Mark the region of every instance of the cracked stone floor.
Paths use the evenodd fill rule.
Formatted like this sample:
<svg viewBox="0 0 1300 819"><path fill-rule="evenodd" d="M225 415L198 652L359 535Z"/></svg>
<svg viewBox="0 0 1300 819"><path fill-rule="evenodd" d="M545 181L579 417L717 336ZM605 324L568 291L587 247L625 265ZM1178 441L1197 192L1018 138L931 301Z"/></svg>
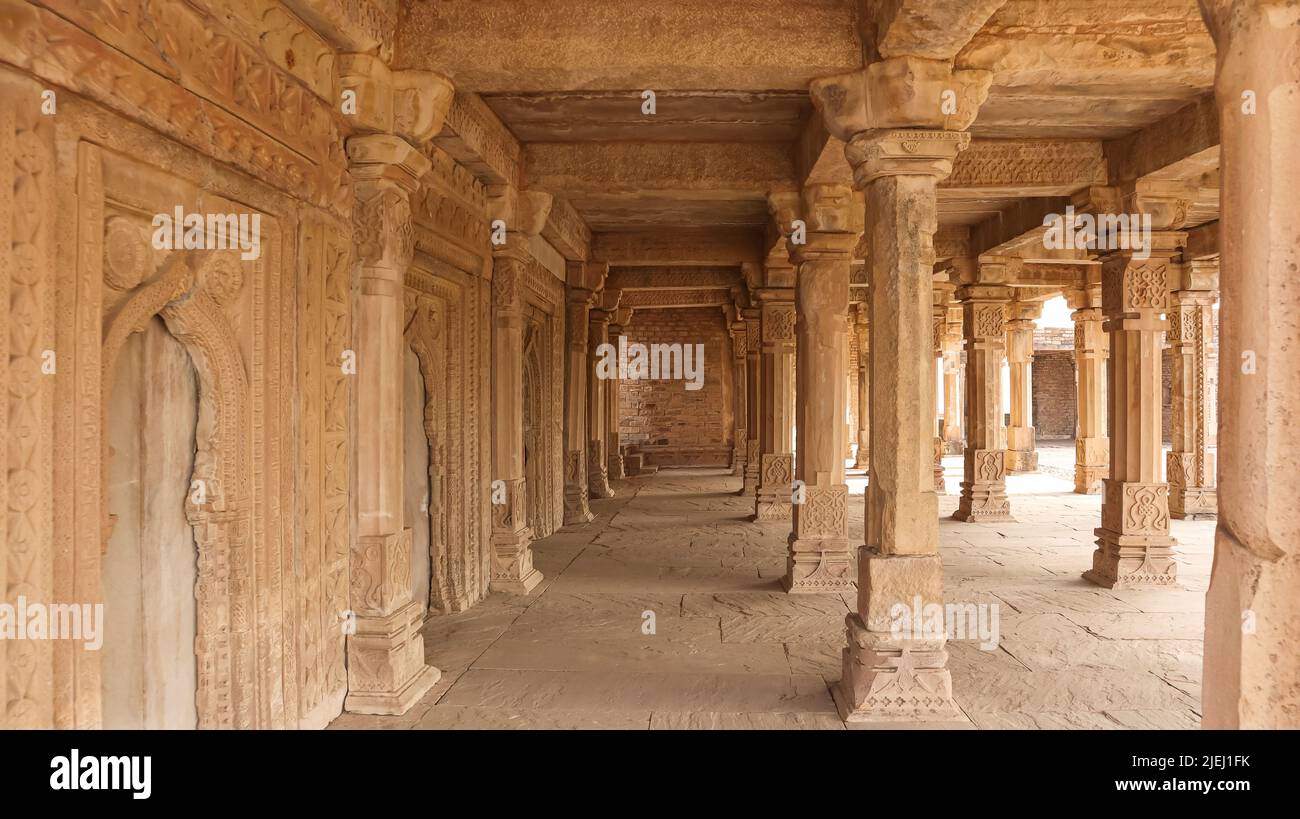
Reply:
<svg viewBox="0 0 1300 819"><path fill-rule="evenodd" d="M431 618L424 630L427 661L443 671L440 683L400 718L342 714L331 728L841 728L828 686L840 677L840 651L853 595L786 595L780 589L789 525L749 523L752 500L734 495L740 481L717 469L675 469L615 483L617 498L592 502L598 520L535 542L535 563L547 579L526 599L496 593L466 613ZM1107 591L1080 579L1090 563L1101 498L1075 495L1058 469L1009 478L1014 523L965 524L948 519L956 507L961 458L945 459L949 495L940 498L940 534L948 603L996 604L999 616L999 648L982 651L977 641L949 642L955 700L977 728L1195 728L1199 722L1202 615L1211 562L1214 521L1173 521L1183 590ZM850 471L850 542L862 542L864 476ZM653 612L654 634L643 634L643 616Z"/></svg>

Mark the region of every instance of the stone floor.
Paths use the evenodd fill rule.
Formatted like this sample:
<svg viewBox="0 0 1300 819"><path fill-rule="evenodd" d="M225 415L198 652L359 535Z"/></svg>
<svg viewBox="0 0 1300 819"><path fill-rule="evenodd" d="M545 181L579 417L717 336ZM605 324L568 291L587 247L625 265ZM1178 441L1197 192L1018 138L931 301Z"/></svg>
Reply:
<svg viewBox="0 0 1300 819"><path fill-rule="evenodd" d="M598 520L535 543L537 565L547 578L531 597L496 595L464 614L432 618L425 628L426 656L443 674L438 686L402 717L342 715L333 728L843 728L828 688L839 676L845 617L854 595L785 595L780 589L788 525L750 523L751 501L734 495L740 481L718 470L676 469L616 484L617 498L592 503ZM1113 592L1094 587L1079 576L1089 565L1101 498L1070 494L1071 482L1045 472L1009 478L1015 523L967 524L948 520L958 501L953 493L939 500L947 602L985 604L998 615L999 645L983 651L976 640L949 642L955 698L972 725L981 728L1181 728L1198 726L1203 597L1208 582L1214 522L1173 522L1184 590ZM945 459L949 493L958 492L962 459ZM851 541L862 541L863 505L852 502ZM866 478L851 472L850 491L861 496Z"/></svg>

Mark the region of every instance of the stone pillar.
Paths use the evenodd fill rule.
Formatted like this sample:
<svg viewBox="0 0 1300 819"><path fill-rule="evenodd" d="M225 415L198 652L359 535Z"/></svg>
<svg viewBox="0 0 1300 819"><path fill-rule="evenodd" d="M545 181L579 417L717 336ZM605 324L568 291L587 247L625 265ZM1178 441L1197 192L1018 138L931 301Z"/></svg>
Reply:
<svg viewBox="0 0 1300 819"><path fill-rule="evenodd" d="M602 263L570 262L567 267L566 308L566 337L567 343L565 401L565 451L564 525L587 523L592 520L589 504L587 471L588 427L588 382L591 363L588 357L589 311L595 291L602 285L609 266Z"/></svg>
<svg viewBox="0 0 1300 819"><path fill-rule="evenodd" d="M1037 302L1015 302L1011 306L1006 328L1006 345L1010 383L1010 423L1007 429L1008 444L1006 458L1007 474L1017 474L1037 471L1038 457L1032 415L1032 389L1033 335L1036 320L1042 313L1042 304Z"/></svg>
<svg viewBox="0 0 1300 819"><path fill-rule="evenodd" d="M1296 501L1295 482L1300 470L1300 440L1293 421L1300 396L1300 370L1294 358L1300 347L1300 292L1295 283L1300 261L1300 211L1294 206L1300 180L1295 128L1300 119L1300 64L1293 58L1300 48L1300 20L1293 2L1202 0L1201 7L1219 52L1215 90L1220 114L1222 179L1221 262L1223 286L1220 315L1221 357L1219 401L1218 518L1213 569L1207 597L1202 707L1204 728L1300 728L1300 568L1300 505ZM1253 107L1244 108L1247 90Z"/></svg>
<svg viewBox="0 0 1300 819"><path fill-rule="evenodd" d="M1008 301L1012 295L1011 288L998 285L966 285L956 291L963 306L965 343L967 356L965 410L967 441L959 507L953 518L964 521L1005 521L1012 520L1005 484L1005 451L1000 444L1001 396L1001 364L1005 339L1005 320ZM1006 274L1001 263L983 263L979 266L981 280L1006 281Z"/></svg>
<svg viewBox="0 0 1300 819"><path fill-rule="evenodd" d="M761 406L761 456L759 482L756 494L755 521L789 520L792 514L793 454L793 405L795 350L795 311L793 290L785 288L765 288L757 293L760 301L762 349L760 364Z"/></svg>
<svg viewBox="0 0 1300 819"><path fill-rule="evenodd" d="M587 403L588 416L587 467L589 496L593 498L611 498L615 495L608 480L608 462L606 458L606 442L608 419L606 408L609 378L601 374L599 349L609 341L609 321L621 295L620 291L602 291L596 295L592 307L588 312L588 339L589 361Z"/></svg>
<svg viewBox="0 0 1300 819"><path fill-rule="evenodd" d="M1209 448L1214 445L1216 431L1211 421L1213 394L1211 354L1213 347L1213 305L1217 298L1218 259L1198 259L1183 267L1181 288L1172 293L1168 339L1173 347L1171 451L1167 456L1166 474L1170 489L1170 514L1177 519L1211 519L1216 513L1215 453Z"/></svg>
<svg viewBox="0 0 1300 819"><path fill-rule="evenodd" d="M741 494L756 498L761 474L761 432L762 420L761 357L762 344L761 327L761 310L757 308L748 308L742 311L745 327L746 442L744 478Z"/></svg>
<svg viewBox="0 0 1300 819"><path fill-rule="evenodd" d="M895 608L943 604L942 564L938 551L938 510L933 478L933 437L934 376L932 323L933 235L937 228L936 183L951 171L953 158L970 142L968 134L942 131L876 130L859 133L850 140L845 153L855 171L855 184L865 191L870 292L871 468L866 514L866 542L859 554L857 611L847 617L847 647L843 653L843 674L835 693L841 714L847 721L934 720L954 719L959 713L952 701L944 634L918 628L899 630Z"/></svg>
<svg viewBox="0 0 1300 819"><path fill-rule="evenodd" d="M947 327L947 305L954 288L946 282L935 282L933 293L933 354L935 359L934 376L937 385L943 367L943 340ZM934 403L934 481L935 491L940 494L946 494L946 485L942 460L945 453L945 444L942 432L945 416L949 411L946 403L941 413L937 399Z"/></svg>
<svg viewBox="0 0 1300 819"><path fill-rule="evenodd" d="M621 447L620 426L621 420L620 403L621 380L616 370L613 377L606 381L605 419L605 446L608 477L612 480L620 480L626 478L626 474ZM617 349L619 345L619 337L624 336L625 328L630 322L632 313L631 308L622 308L615 311L611 316L608 332L609 343Z"/></svg>
<svg viewBox="0 0 1300 819"><path fill-rule="evenodd" d="M533 567L531 545L533 534L527 523L526 480L524 468L523 397L523 334L524 324L522 288L528 258L525 243L512 240L494 252L493 283L493 309L494 313L492 401L493 425L493 480L504 481L506 489L504 503L493 503L493 559L490 590L528 594L540 583L543 575Z"/></svg>
<svg viewBox="0 0 1300 819"><path fill-rule="evenodd" d="M945 455L964 455L963 436L961 418L961 397L959 375L962 365L961 357L962 335L962 307L950 305L947 313L945 329L942 341L944 409L942 434Z"/></svg>
<svg viewBox="0 0 1300 819"><path fill-rule="evenodd" d="M794 475L802 484L799 503L795 502L784 586L790 593L847 591L853 588L852 565L847 532L847 487L844 470L846 435L849 272L852 252L859 238L853 226L854 206L852 190L846 185L810 185L803 191L803 210L807 228L806 243L790 245L790 255L796 266L796 412L799 437Z"/></svg>
<svg viewBox="0 0 1300 819"><path fill-rule="evenodd" d="M1109 338L1102 326L1101 293L1100 285L1066 292L1067 303L1073 310L1076 375L1077 428L1076 435L1075 494L1100 494L1109 472L1109 439L1107 433L1107 415L1106 364L1109 354Z"/></svg>
<svg viewBox="0 0 1300 819"><path fill-rule="evenodd" d="M869 321L869 304L864 303L857 305L854 327L857 337L859 351L857 377L857 450L854 467L865 470L869 468L870 460L870 391L869 366L870 344Z"/></svg>
<svg viewBox="0 0 1300 819"><path fill-rule="evenodd" d="M734 406L733 448L731 472L732 476L741 476L745 474L746 466L746 442L748 438L747 423L748 417L747 404L746 363L748 335L745 321L737 320L729 323L729 331L732 344L732 362Z"/></svg>
<svg viewBox="0 0 1300 819"><path fill-rule="evenodd" d="M1165 588L1177 586L1177 566L1172 555L1175 541L1169 534L1168 484L1162 478L1162 341L1169 324L1162 316L1170 307L1169 286L1177 272L1175 260L1186 234L1158 230L1151 235L1151 258L1138 260L1130 249L1108 252L1102 258L1104 328L1110 335L1110 364L1108 376L1108 410L1111 426L1110 449L1110 477L1104 481L1102 517L1092 568L1083 577L1107 588Z"/></svg>
<svg viewBox="0 0 1300 819"><path fill-rule="evenodd" d="M352 137L346 144L354 186L354 234L359 256L359 291L356 309L356 457L358 534L351 556L351 603L355 617L355 632L347 635L348 687L345 709L354 713L403 714L440 679L440 671L425 664L422 635L425 606L411 598L412 534L403 527L403 379L404 277L414 253L410 198L431 163L405 139L387 134Z"/></svg>

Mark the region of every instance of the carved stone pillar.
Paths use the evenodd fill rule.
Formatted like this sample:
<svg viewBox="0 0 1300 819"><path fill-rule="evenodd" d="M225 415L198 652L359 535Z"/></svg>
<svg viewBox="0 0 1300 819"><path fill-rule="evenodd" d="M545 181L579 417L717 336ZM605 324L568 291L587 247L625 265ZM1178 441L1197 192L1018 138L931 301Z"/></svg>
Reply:
<svg viewBox="0 0 1300 819"><path fill-rule="evenodd" d="M740 320L729 323L729 331L732 343L732 362L734 405L733 450L731 472L732 476L743 476L746 468L747 410L746 360L748 335L745 322Z"/></svg>
<svg viewBox="0 0 1300 819"><path fill-rule="evenodd" d="M857 449L854 467L863 470L869 469L870 461L870 391L869 364L870 346L869 315L870 305L865 303L857 306L854 330L857 335L858 346L857 395Z"/></svg>
<svg viewBox="0 0 1300 819"><path fill-rule="evenodd" d="M606 380L605 423L605 443L608 477L612 480L620 480L626 477L620 438L620 401L621 381L616 370L613 378ZM629 307L615 310L611 317L608 332L609 343L618 349L620 336L624 334L626 325L630 322L632 311Z"/></svg>
<svg viewBox="0 0 1300 819"><path fill-rule="evenodd" d="M956 291L963 308L966 352L967 356L965 410L967 441L959 507L953 518L964 521L1006 521L1012 519L1005 484L1005 450L1000 446L1001 394L1001 363L1005 338L1005 320L1007 304L1012 295L1012 288L996 285L967 285ZM994 271L998 265L981 263L981 278L1005 281L1005 275Z"/></svg>
<svg viewBox="0 0 1300 819"><path fill-rule="evenodd" d="M1300 348L1300 290L1295 283L1300 261L1300 212L1294 204L1300 181L1295 125L1300 120L1300 64L1294 57L1300 46L1295 4L1278 0L1239 2L1203 0L1201 6L1219 53L1215 91L1219 113L1223 177L1220 257L1223 283L1220 322L1222 361L1219 397L1218 519L1213 570L1207 595L1202 707L1203 727L1214 729L1300 729L1300 652L1295 651L1300 627L1300 509L1294 483L1300 472L1300 436L1296 435L1295 409L1300 399L1300 370L1294 357Z"/></svg>
<svg viewBox="0 0 1300 819"><path fill-rule="evenodd" d="M570 262L567 268L566 309L566 329L567 351L565 397L565 456L564 525L582 524L592 520L589 504L587 469L588 427L588 386L591 363L588 356L589 310L595 291L602 286L608 266L602 263Z"/></svg>
<svg viewBox="0 0 1300 819"><path fill-rule="evenodd" d="M1033 335L1036 320L1042 313L1042 304L1035 302L1016 302L1011 305L1009 319L1006 324L1006 344L1010 383L1010 424L1007 429L1008 442L1006 460L1007 474L1013 474L1037 471L1036 436L1032 418L1032 389Z"/></svg>
<svg viewBox="0 0 1300 819"><path fill-rule="evenodd" d="M441 672L425 664L421 630L426 606L411 598L411 530L403 528L403 363L404 277L415 250L409 198L431 163L404 139L389 135L369 135L350 138L346 146L354 185L354 235L359 257L359 292L356 310L356 453L358 537L351 554L351 603L355 617L355 632L347 636L348 686L345 708L353 713L402 714L437 682Z"/></svg>
<svg viewBox="0 0 1300 819"><path fill-rule="evenodd" d="M589 362L587 403L588 417L587 466L589 495L593 498L611 498L615 495L608 481L608 463L606 459L606 441L607 419L605 407L608 394L607 389L608 378L602 377L598 365L600 360L599 349L609 341L608 327L612 311L616 309L620 293L616 291L603 291L596 295L593 305L588 314L588 358Z"/></svg>
<svg viewBox="0 0 1300 819"><path fill-rule="evenodd" d="M944 407L942 437L945 455L963 455L965 449L963 441L960 382L959 377L962 367L962 310L960 306L950 305L947 311L945 329L942 341Z"/></svg>
<svg viewBox="0 0 1300 819"><path fill-rule="evenodd" d="M935 360L935 376L936 384L942 372L943 358L943 340L947 327L947 305L954 288L946 282L935 282L933 293L933 353ZM935 491L940 494L946 494L946 485L942 460L946 449L942 433L943 420L948 411L947 404L941 412L937 400L934 404L934 481Z"/></svg>
<svg viewBox="0 0 1300 819"><path fill-rule="evenodd" d="M936 183L951 171L953 158L970 142L965 133L913 130L873 130L854 135L845 149L859 187L865 191L870 285L871 470L866 509L866 542L859 554L857 611L847 617L847 641L836 699L842 716L848 721L949 720L959 714L952 700L944 634L917 628L899 629L896 608L943 603L942 563L938 551L938 516L933 474L935 384L932 323L933 235L937 228Z"/></svg>
<svg viewBox="0 0 1300 819"><path fill-rule="evenodd" d="M793 453L793 405L795 350L795 310L793 290L784 288L766 288L758 292L761 314L762 353L760 367L761 402L761 457L759 482L756 494L755 521L790 520L792 515Z"/></svg>
<svg viewBox="0 0 1300 819"><path fill-rule="evenodd" d="M746 391L746 446L744 478L741 494L756 498L761 475L761 442L762 410L761 365L762 337L761 332L761 308L747 308L741 312L745 320L746 349L745 356Z"/></svg>
<svg viewBox="0 0 1300 819"><path fill-rule="evenodd" d="M493 512L491 590L527 594L540 583L543 575L533 567L531 545L533 534L527 523L526 481L524 469L523 396L523 299L520 291L528 258L522 243L510 243L494 252L493 285L494 334L493 343L493 479L505 482L505 503L494 503Z"/></svg>
<svg viewBox="0 0 1300 819"><path fill-rule="evenodd" d="M1091 569L1083 577L1108 588L1152 588L1177 586L1174 540L1169 533L1168 485L1162 478L1162 341L1169 322L1160 316L1170 309L1169 285L1177 273L1175 259L1186 234L1156 231L1151 238L1152 247L1149 259L1135 259L1131 250L1112 251L1102 257L1104 327L1110 336L1110 363L1108 379L1108 408L1111 427L1110 450L1110 477L1104 481L1102 520Z"/></svg>
<svg viewBox="0 0 1300 819"><path fill-rule="evenodd" d="M1213 517L1217 510L1215 486L1215 453L1209 448L1214 445L1216 432L1211 405L1214 397L1211 358L1214 346L1213 305L1217 298L1218 259L1193 260L1183 271L1183 288L1172 292L1169 338L1174 352L1172 379L1172 450L1167 456L1166 474L1170 487L1170 515L1180 519L1201 519Z"/></svg>
<svg viewBox="0 0 1300 819"><path fill-rule="evenodd" d="M851 254L858 240L852 191L848 186L814 185L803 190L803 209L807 228L806 243L790 245L790 256L797 266L796 285L796 412L799 437L794 476L802 482L801 502L793 504L793 530L788 540L787 571L782 583L789 592L840 592L852 589L852 563L847 534L848 489L844 476L847 399L846 361L848 349L847 326Z"/></svg>
<svg viewBox="0 0 1300 819"><path fill-rule="evenodd" d="M1067 303L1073 310L1076 375L1077 430L1076 439L1075 494L1100 494L1109 472L1109 439L1107 434L1106 397L1106 364L1109 354L1109 338L1102 326L1101 286L1085 288L1066 292Z"/></svg>

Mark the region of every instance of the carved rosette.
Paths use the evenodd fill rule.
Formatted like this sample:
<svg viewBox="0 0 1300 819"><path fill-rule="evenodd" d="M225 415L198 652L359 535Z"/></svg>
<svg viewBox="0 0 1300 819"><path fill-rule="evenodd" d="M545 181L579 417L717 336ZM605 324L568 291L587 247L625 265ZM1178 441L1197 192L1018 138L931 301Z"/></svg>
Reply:
<svg viewBox="0 0 1300 819"><path fill-rule="evenodd" d="M761 324L762 340L768 343L793 342L795 336L796 311L793 305L779 304L764 304Z"/></svg>
<svg viewBox="0 0 1300 819"><path fill-rule="evenodd" d="M775 488L788 494L793 480L793 456L789 454L774 454L768 453L761 456L761 485L764 489Z"/></svg>
<svg viewBox="0 0 1300 819"><path fill-rule="evenodd" d="M794 531L799 540L816 539L838 539L843 540L847 538L847 509L848 489L846 485L834 485L830 486L804 486L804 503L796 505L794 511Z"/></svg>

